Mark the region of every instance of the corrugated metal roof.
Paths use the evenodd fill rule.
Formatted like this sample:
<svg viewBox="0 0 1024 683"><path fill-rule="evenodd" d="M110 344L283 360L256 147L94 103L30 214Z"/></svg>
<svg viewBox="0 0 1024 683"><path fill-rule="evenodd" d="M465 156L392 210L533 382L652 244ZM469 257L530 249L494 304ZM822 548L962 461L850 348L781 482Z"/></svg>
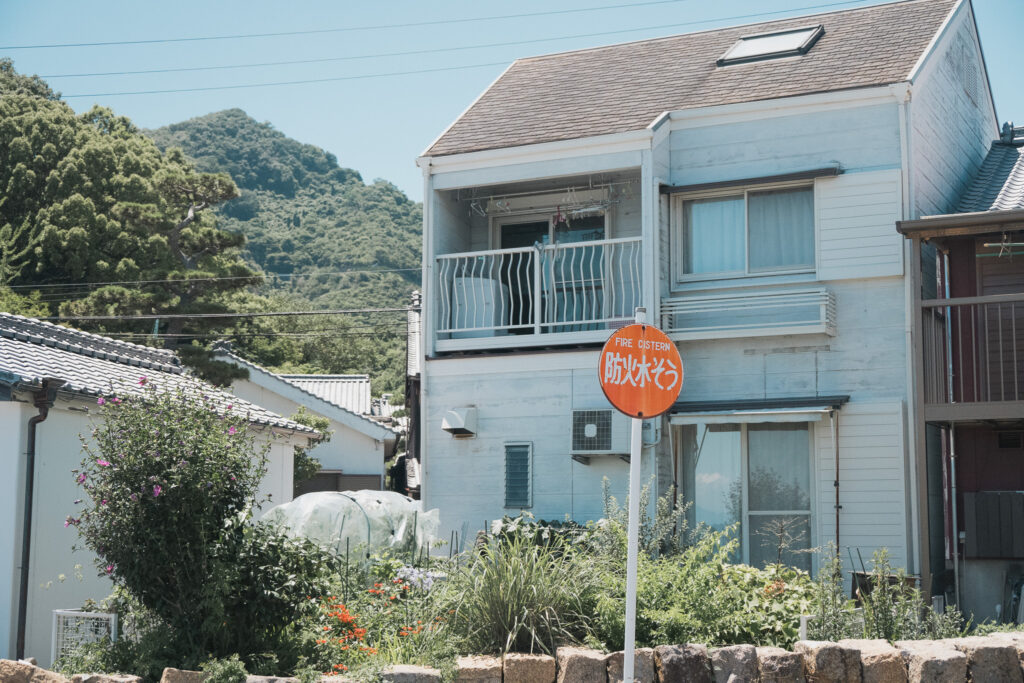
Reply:
<svg viewBox="0 0 1024 683"><path fill-rule="evenodd" d="M1019 210L1024 209L1024 147L1012 143L994 142L977 175L962 198L957 208L957 212L964 213Z"/></svg>
<svg viewBox="0 0 1024 683"><path fill-rule="evenodd" d="M440 156L644 129L664 112L904 82L954 6L957 0L908 0L892 3L518 60L424 153L428 156ZM806 55L719 67L715 63L740 37L820 24L826 31Z"/></svg>
<svg viewBox="0 0 1024 683"><path fill-rule="evenodd" d="M363 415L371 415L371 390L370 379L368 375L278 375L283 379L335 405Z"/></svg>
<svg viewBox="0 0 1024 683"><path fill-rule="evenodd" d="M185 373L178 358L169 351L136 345L22 316L0 313L0 380L7 384L41 385L43 378L55 378L66 381L62 391L91 396L136 396L142 393L141 377L146 377L145 384L155 386L158 391L182 389L211 397L218 410L246 416L251 423L311 433L315 431L254 404L239 399Z"/></svg>

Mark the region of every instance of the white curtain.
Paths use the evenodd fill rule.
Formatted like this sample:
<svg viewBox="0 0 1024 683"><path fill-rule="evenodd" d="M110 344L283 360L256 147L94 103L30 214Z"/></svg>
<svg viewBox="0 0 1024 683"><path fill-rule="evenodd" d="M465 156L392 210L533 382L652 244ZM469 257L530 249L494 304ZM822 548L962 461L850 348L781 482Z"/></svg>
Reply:
<svg viewBox="0 0 1024 683"><path fill-rule="evenodd" d="M744 199L742 195L733 197L706 199L685 202L685 212L684 273L689 274L701 274L740 271L745 270Z"/></svg>
<svg viewBox="0 0 1024 683"><path fill-rule="evenodd" d="M793 190L783 190L749 193L748 199L749 203L748 211L750 252L749 265L751 271L767 271L794 268L802 266L813 267L814 261L813 188L801 188Z"/></svg>

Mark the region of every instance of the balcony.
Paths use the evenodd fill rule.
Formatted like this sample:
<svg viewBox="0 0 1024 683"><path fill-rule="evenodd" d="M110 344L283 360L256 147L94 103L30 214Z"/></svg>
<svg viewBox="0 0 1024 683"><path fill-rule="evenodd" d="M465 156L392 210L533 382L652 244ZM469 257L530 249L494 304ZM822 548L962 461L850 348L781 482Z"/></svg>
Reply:
<svg viewBox="0 0 1024 683"><path fill-rule="evenodd" d="M642 258L640 237L602 240L442 255L436 258L435 296L437 352L602 342L609 336L607 331L632 322L634 309L642 304Z"/></svg>
<svg viewBox="0 0 1024 683"><path fill-rule="evenodd" d="M1015 419L1024 414L1024 294L1004 294L1000 295L927 300L921 302L924 405L926 419L938 421L954 420Z"/></svg>

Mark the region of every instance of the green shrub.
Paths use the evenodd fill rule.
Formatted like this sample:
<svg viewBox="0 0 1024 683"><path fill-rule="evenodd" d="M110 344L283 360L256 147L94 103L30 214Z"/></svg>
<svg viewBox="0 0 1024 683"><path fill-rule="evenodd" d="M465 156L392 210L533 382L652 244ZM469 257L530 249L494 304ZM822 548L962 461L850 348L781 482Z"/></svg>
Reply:
<svg viewBox="0 0 1024 683"><path fill-rule="evenodd" d="M453 569L444 585L442 608L447 612L450 631L464 650L478 652L540 652L552 654L562 643L579 642L586 636L588 619L585 608L597 588L591 558L564 543L536 544L530 534L489 536L482 546L470 553L463 566Z"/></svg>
<svg viewBox="0 0 1024 683"><path fill-rule="evenodd" d="M202 664L201 669L206 675L204 683L244 683L248 675L245 666L240 660L238 655L234 654L230 658L222 659L212 659Z"/></svg>
<svg viewBox="0 0 1024 683"><path fill-rule="evenodd" d="M654 519L649 514L652 481L641 488L639 507L639 552L651 556L679 554L687 545L690 537L686 516L688 505L677 505L670 493L656 500ZM602 484L604 518L597 523L589 525L594 534L590 541L598 554L620 558L624 563L626 555L628 522L628 506L621 506L615 497L610 494L610 481L604 477Z"/></svg>
<svg viewBox="0 0 1024 683"><path fill-rule="evenodd" d="M141 637L136 645L150 648L153 658L173 657L172 666L194 666L211 656L223 658L237 653L258 673L274 673L298 656L288 634L306 596L324 591L329 564L327 556L312 544L292 540L270 526L250 523L267 450L258 448L243 416L219 414L210 398L185 391L158 392L142 378L140 384L147 385L143 398L127 400L101 399L102 419L93 431L93 443L85 442L86 457L75 478L89 496L80 517L68 517L68 524L76 524L86 546L96 554L98 567L152 615L156 631L171 634L166 648L156 650Z"/></svg>

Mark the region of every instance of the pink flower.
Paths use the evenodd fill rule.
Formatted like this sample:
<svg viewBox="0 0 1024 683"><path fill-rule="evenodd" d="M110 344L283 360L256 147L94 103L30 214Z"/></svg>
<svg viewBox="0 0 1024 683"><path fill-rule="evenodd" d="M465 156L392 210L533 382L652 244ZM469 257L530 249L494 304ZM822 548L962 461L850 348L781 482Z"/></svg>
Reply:
<svg viewBox="0 0 1024 683"><path fill-rule="evenodd" d="M97 404L102 406L103 405L107 402L105 400L103 397L99 397L97 400Z"/></svg>
<svg viewBox="0 0 1024 683"><path fill-rule="evenodd" d="M229 411L232 410L233 406L233 404L228 404L226 409Z"/></svg>
<svg viewBox="0 0 1024 683"><path fill-rule="evenodd" d="M141 376L138 382L139 386L144 386L147 382L147 377L145 376Z"/></svg>
<svg viewBox="0 0 1024 683"><path fill-rule="evenodd" d="M112 398L112 402L116 405L122 404L121 403L121 399L117 397Z"/></svg>
<svg viewBox="0 0 1024 683"><path fill-rule="evenodd" d="M112 464L110 462L103 459L98 459L97 462L98 465L104 467L108 467Z"/></svg>
<svg viewBox="0 0 1024 683"><path fill-rule="evenodd" d="M114 568L112 564L108 564L105 569L107 574L111 574Z"/></svg>
<svg viewBox="0 0 1024 683"><path fill-rule="evenodd" d="M162 487L159 485L154 485L153 490L153 496L154 498L159 496L162 491Z"/></svg>
<svg viewBox="0 0 1024 683"><path fill-rule="evenodd" d="M229 436L230 435L234 435L237 431L236 427L232 426L231 426L228 431Z"/></svg>
<svg viewBox="0 0 1024 683"><path fill-rule="evenodd" d="M105 505L109 502L105 499L101 500L101 505Z"/></svg>
<svg viewBox="0 0 1024 683"><path fill-rule="evenodd" d="M76 479L77 483L79 484L83 483L86 479L88 475L84 472L82 472Z"/></svg>

